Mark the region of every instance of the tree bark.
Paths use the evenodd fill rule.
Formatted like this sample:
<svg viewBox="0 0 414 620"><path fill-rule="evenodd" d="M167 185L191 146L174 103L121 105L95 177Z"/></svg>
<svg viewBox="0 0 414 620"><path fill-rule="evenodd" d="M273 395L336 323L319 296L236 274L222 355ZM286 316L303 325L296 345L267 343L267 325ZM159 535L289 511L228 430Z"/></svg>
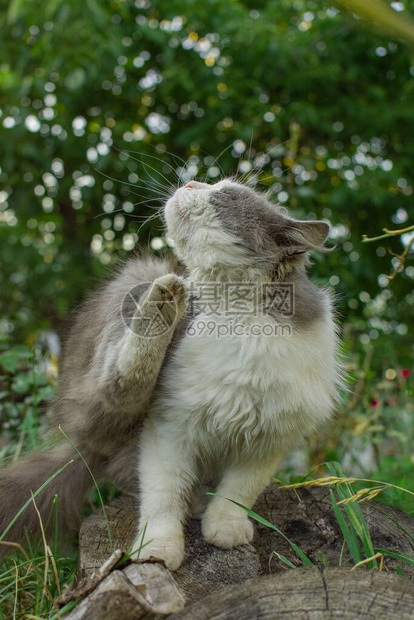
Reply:
<svg viewBox="0 0 414 620"><path fill-rule="evenodd" d="M173 573L174 580L187 600L187 608L170 617L179 620L225 618L239 620L256 617L262 619L284 618L322 620L330 618L414 618L414 566L400 562L405 577L389 574L396 571L398 560L384 557L383 572L361 568L351 572L354 564L347 549L343 550L343 537L333 511L327 488L303 488L296 493L272 483L257 501L254 510L277 527L309 557L316 567L306 569L287 541L275 531L259 523L255 524L256 532L252 544L229 550L217 549L203 540L199 520L189 519L186 528L186 558L180 569ZM361 503L361 508L368 525L374 547L384 548L414 556L414 517L374 501L372 504ZM90 574L106 560L110 554L106 524L101 509L84 521L80 532L79 555L79 576L83 577ZM137 511L136 500L124 495L106 505L114 548L129 549L136 529ZM285 557L298 568L289 570L279 555Z"/></svg>
<svg viewBox="0 0 414 620"><path fill-rule="evenodd" d="M411 581L395 575L360 569L354 572L341 568L329 568L322 571L317 568L301 568L303 569L288 570L282 574L263 576L248 581L241 585L229 586L185 608L180 612L169 616L169 620L303 620L328 620L332 619L351 620L377 620L381 618L389 620L408 620L414 618L414 589Z"/></svg>

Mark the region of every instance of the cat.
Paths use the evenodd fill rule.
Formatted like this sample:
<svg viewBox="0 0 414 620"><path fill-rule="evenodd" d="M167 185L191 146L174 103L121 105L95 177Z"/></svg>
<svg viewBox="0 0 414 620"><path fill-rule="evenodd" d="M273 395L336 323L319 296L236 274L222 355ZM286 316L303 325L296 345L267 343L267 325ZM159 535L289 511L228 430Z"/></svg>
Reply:
<svg viewBox="0 0 414 620"><path fill-rule="evenodd" d="M277 470L287 451L331 416L341 383L338 337L329 293L313 285L306 276L309 249L321 249L330 231L326 222L293 220L286 209L271 204L265 196L243 184L227 179L211 185L191 180L167 201L164 213L169 236L173 239L177 255L187 270L183 278L168 260L133 258L79 311L66 348L62 372L62 382L55 405L55 420L81 452L98 478L107 477L126 492L139 493L139 536L145 530L146 542L140 557L160 556L171 570L177 570L184 558L183 523L203 484L217 489L202 517L202 530L207 542L226 549L251 541L254 529L243 510L225 498L230 498L250 508ZM74 448L65 441L48 452L36 452L23 461L0 471L0 532L4 530L24 502L46 479L72 459L71 463L35 498L44 520L57 493L60 528L71 533L78 527L84 495L91 484L89 473ZM22 539L24 531L35 532L39 518L30 505L7 533L7 539Z"/></svg>
<svg viewBox="0 0 414 620"><path fill-rule="evenodd" d="M171 570L177 570L184 558L183 526L192 493L201 485L208 484L217 491L202 516L202 532L207 542L225 549L251 542L254 529L245 511L227 498L250 508L269 482L289 449L330 417L338 397L341 375L338 353L338 338L329 293L311 284L305 273L308 250L322 247L329 233L328 223L317 221L296 221L290 218L286 209L274 206L266 198L249 187L227 180L211 185L192 181L176 192L165 206L165 216L169 235L173 238L178 256L188 269L188 282L195 284L202 303L204 291L215 287L214 309L203 307L193 319L162 372L162 377L140 434L138 474L140 485L140 509L139 532L145 531L146 544L140 557L160 556ZM266 291L283 293L291 294L291 308L269 306ZM243 291L251 311L242 307L238 295L232 302L231 293Z"/></svg>

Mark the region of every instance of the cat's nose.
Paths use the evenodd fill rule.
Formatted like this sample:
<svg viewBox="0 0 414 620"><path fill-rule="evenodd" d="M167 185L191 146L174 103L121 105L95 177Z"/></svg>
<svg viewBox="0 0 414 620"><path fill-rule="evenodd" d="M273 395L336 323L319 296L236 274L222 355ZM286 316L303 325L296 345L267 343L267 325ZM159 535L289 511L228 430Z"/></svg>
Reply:
<svg viewBox="0 0 414 620"><path fill-rule="evenodd" d="M189 182L184 186L184 188L195 189L200 189L198 190L204 189L208 189L210 186L208 184L199 182L194 180Z"/></svg>

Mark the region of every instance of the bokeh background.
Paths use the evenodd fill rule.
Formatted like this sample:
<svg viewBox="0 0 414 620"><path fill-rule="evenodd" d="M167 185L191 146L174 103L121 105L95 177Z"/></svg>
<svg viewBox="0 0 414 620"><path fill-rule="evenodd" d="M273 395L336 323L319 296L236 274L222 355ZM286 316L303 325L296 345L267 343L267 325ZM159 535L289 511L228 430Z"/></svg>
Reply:
<svg viewBox="0 0 414 620"><path fill-rule="evenodd" d="M330 221L332 253L313 256L313 280L334 287L351 385L335 420L286 466L286 476L332 458L341 462L348 474L367 474L414 489L414 415L412 378L414 313L414 265L409 247L412 231L364 244L363 236L380 236L383 228L404 229L413 225L414 103L414 44L387 26L387 15L381 27L325 0L115 0L111 2L95 0L2 0L0 20L0 299L1 309L0 394L1 456L14 454L39 442L47 408L58 381L60 343L67 329L69 316L101 277L141 247L160 255L170 252L157 211L174 188L192 178L213 181L234 174L262 190L270 190L274 201L290 207L294 217ZM414 0L384 4L401 23L414 13ZM408 501L393 490L387 499L412 511ZM390 280L403 251L407 256L397 275Z"/></svg>

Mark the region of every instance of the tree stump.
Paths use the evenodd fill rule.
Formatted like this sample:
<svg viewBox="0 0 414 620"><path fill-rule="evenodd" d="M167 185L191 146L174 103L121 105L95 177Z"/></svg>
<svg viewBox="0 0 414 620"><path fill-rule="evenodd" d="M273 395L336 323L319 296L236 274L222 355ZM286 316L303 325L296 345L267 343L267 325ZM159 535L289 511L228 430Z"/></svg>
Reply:
<svg viewBox="0 0 414 620"><path fill-rule="evenodd" d="M330 618L414 618L414 566L403 563L404 578L388 572L396 572L397 561L391 558L384 558L384 572L378 572L363 568L351 572L352 560L342 568L337 568L342 553L342 564L348 559L347 551L343 552L343 538L332 508L329 492L326 488L303 488L296 493L272 484L262 494L254 508L257 513L275 525L311 559L316 568L298 568L289 570L276 554L281 554L298 567L303 566L287 541L276 532L268 527L255 523L256 534L252 543L229 551L218 549L204 542L199 521L190 518L186 527L186 558L180 569L173 573L174 580L187 600L187 607L169 617L179 620L202 619L284 618L322 620ZM385 548L414 556L414 518L394 508L373 501L372 504L361 503L361 508L369 528L374 547ZM106 526L102 510L98 510L84 521L80 532L79 551L79 576L84 577L103 564L111 553ZM114 548L129 549L136 529L137 509L135 500L126 495L108 503L106 507ZM396 521L406 530L406 534L397 526ZM387 513L390 519L377 510Z"/></svg>

